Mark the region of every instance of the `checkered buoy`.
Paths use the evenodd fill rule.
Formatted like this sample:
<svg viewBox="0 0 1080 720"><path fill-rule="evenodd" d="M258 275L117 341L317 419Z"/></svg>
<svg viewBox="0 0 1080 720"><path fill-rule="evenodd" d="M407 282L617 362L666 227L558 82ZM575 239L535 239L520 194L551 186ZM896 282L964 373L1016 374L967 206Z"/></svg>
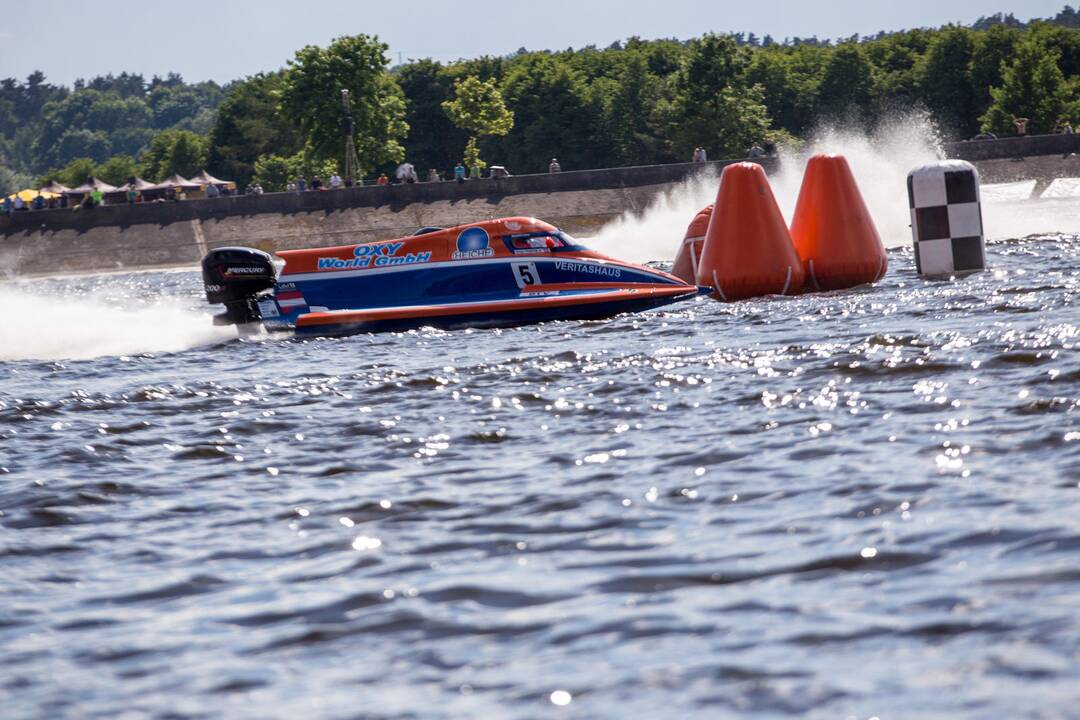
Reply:
<svg viewBox="0 0 1080 720"><path fill-rule="evenodd" d="M948 160L923 165L910 171L907 182L916 267L918 274L925 277L939 277L979 271L985 269L985 255L978 172L972 164L961 160Z"/></svg>

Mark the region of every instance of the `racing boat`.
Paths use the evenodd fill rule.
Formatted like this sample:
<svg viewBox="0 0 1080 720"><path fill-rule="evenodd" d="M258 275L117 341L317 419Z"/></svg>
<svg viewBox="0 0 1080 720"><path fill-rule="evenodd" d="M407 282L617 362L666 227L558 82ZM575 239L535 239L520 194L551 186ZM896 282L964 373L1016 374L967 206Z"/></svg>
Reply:
<svg viewBox="0 0 1080 720"><path fill-rule="evenodd" d="M216 323L250 327L259 321L268 331L291 331L300 336L328 336L432 326L445 328L506 326L564 319L595 319L658 307L708 291L657 269L616 260L589 250L553 225L533 218L511 217L449 228L424 227L411 236L392 240L276 253L284 264L279 273L271 255L252 248L226 247L211 250L201 262L208 302L225 304L225 312L214 317Z"/></svg>

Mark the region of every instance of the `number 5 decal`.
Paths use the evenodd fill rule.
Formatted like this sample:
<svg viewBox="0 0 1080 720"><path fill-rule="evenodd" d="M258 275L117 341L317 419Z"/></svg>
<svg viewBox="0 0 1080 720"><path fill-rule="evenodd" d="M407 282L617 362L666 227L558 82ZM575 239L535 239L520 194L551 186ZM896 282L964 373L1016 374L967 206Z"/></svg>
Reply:
<svg viewBox="0 0 1080 720"><path fill-rule="evenodd" d="M511 264L515 280L519 288L523 289L529 286L539 284L539 275L534 262L516 262Z"/></svg>

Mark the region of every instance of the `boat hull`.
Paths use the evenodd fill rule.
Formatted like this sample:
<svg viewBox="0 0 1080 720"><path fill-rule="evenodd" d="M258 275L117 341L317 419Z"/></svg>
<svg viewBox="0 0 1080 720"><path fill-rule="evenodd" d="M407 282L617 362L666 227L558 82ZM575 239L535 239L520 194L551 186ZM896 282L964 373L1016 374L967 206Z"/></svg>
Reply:
<svg viewBox="0 0 1080 720"><path fill-rule="evenodd" d="M505 327L561 320L588 320L608 318L620 314L654 309L699 294L698 288L657 286L653 287L596 289L589 291L535 291L510 300L483 301L390 308L378 308L308 313L298 318L295 328L297 336L322 336L374 332L399 331L425 327L456 329L468 327Z"/></svg>

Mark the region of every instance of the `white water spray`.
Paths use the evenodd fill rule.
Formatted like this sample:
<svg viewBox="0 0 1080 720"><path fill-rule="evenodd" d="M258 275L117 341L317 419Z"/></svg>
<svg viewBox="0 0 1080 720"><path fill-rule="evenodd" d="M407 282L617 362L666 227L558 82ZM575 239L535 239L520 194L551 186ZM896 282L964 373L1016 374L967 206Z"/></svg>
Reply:
<svg viewBox="0 0 1080 720"><path fill-rule="evenodd" d="M236 337L234 328L214 327L208 315L186 308L180 299L163 299L152 302L133 300L134 309L122 308L95 296L49 294L29 283L0 286L0 303L5 309L4 321L0 325L0 361L23 360L72 360L155 352L176 352L199 346L224 342Z"/></svg>
<svg viewBox="0 0 1080 720"><path fill-rule="evenodd" d="M602 228L596 236L582 240L589 248L622 260L641 263L657 260L672 260L683 238L686 228L696 213L716 199L719 175L710 171L680 183L657 197L640 215L626 212Z"/></svg>
<svg viewBox="0 0 1080 720"><path fill-rule="evenodd" d="M912 168L944 157L933 124L925 116L913 113L895 118L871 134L859 130L827 128L817 132L802 151L781 153L779 169L769 179L785 219L790 224L808 158L817 153L841 154L846 158L886 248L912 244L906 182L907 175ZM695 212L714 201L718 185L715 174L707 174L679 184L661 195L642 214L625 213L584 243L598 251L633 262L671 261ZM1048 201L1022 201L995 197L989 192L983 200L984 225L987 239L1007 239L1042 233L1080 233L1080 218L1075 199Z"/></svg>
<svg viewBox="0 0 1080 720"><path fill-rule="evenodd" d="M911 244L912 240L910 227L911 219L906 182L908 173L915 167L938 160L944 155L931 122L915 113L892 120L873 134L851 129L826 128L816 133L806 147L797 153L781 153L779 171L769 178L779 204L790 227L807 162L811 156L822 153L837 154L845 157L884 244L888 248Z"/></svg>

